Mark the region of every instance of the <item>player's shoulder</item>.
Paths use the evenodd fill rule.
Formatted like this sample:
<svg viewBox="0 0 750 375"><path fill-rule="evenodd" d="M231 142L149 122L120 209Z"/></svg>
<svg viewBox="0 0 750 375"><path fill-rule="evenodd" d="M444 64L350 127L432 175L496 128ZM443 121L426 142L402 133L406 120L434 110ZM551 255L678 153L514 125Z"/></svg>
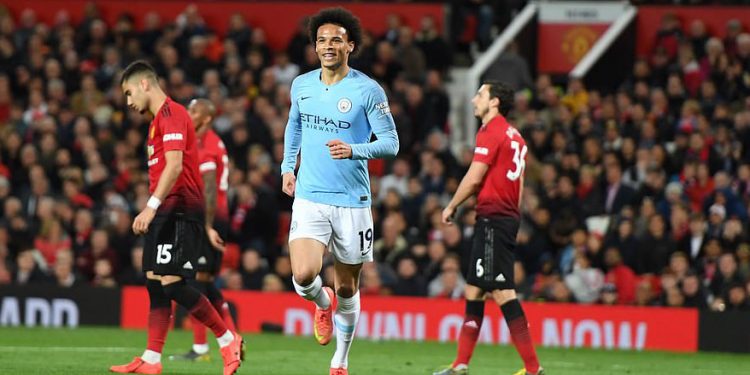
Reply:
<svg viewBox="0 0 750 375"><path fill-rule="evenodd" d="M225 146L222 140L218 135L213 129L209 129L206 134L204 140L205 146L210 148L214 151L218 152L224 150Z"/></svg>
<svg viewBox="0 0 750 375"><path fill-rule="evenodd" d="M292 84L293 89L302 87L309 84L320 77L321 69L319 68L299 75L293 79Z"/></svg>
<svg viewBox="0 0 750 375"><path fill-rule="evenodd" d="M372 90L382 90L382 88L378 82L366 74L354 68L350 68L350 77L353 83L356 84L359 89L365 92L368 92Z"/></svg>

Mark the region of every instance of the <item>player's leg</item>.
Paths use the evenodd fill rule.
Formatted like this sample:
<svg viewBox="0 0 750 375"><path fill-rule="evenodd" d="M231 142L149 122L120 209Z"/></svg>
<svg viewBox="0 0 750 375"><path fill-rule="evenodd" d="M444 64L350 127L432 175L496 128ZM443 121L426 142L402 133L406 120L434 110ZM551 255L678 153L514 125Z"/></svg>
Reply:
<svg viewBox="0 0 750 375"><path fill-rule="evenodd" d="M489 277L492 273L491 267L487 267L487 262L492 260L487 241L488 223L482 220L478 220L476 225L469 258L469 267L466 274L467 284L465 291L466 304L464 321L459 332L456 357L451 365L439 371L434 372L434 375L443 375L464 374L468 373L468 366L478 339L484 316L484 301L488 280L493 281Z"/></svg>
<svg viewBox="0 0 750 375"><path fill-rule="evenodd" d="M359 277L362 264L346 264L336 260L334 263L336 296L337 301L337 305L334 317L336 328L336 350L331 361L331 367L333 370L341 368L345 369L348 368L348 355L353 339L360 312Z"/></svg>
<svg viewBox="0 0 750 375"><path fill-rule="evenodd" d="M467 284L465 290L466 305L465 308L465 318L460 330L457 346L457 356L452 365L454 369L468 368L468 366L477 342L483 321L485 304L484 297L485 293L484 290L476 286Z"/></svg>
<svg viewBox="0 0 750 375"><path fill-rule="evenodd" d="M515 239L518 229L518 220L508 218L491 222L487 227L487 239L492 242L491 251L492 260L487 264L491 266L489 278L493 278L492 289L492 298L499 305L508 326L513 344L524 362L524 371L529 374L534 375L538 374L541 369L530 334L529 325L521 305L516 296L514 279L515 267Z"/></svg>
<svg viewBox="0 0 750 375"><path fill-rule="evenodd" d="M147 278L146 287L149 297L149 309L147 323L147 345L146 349L141 357L136 357L128 364L109 367L111 372L122 373L135 373L158 374L162 372L161 356L171 321L172 314L171 307L171 301L162 288L160 277L153 272L158 255L157 239L156 235L160 230L165 221L157 218L151 224L145 238L144 249L142 256L142 266Z"/></svg>
<svg viewBox="0 0 750 375"><path fill-rule="evenodd" d="M314 302L316 306L314 321L314 336L320 345L327 345L332 337L333 327L332 319L333 293L329 287L324 287L319 274L322 268L322 260L326 248L320 241L307 238L299 238L291 241L289 246L294 288L298 295L307 300Z"/></svg>
<svg viewBox="0 0 750 375"><path fill-rule="evenodd" d="M331 361L331 374L344 375L348 373L348 356L361 310L360 305L359 282L362 263L373 261L372 245L374 241L371 208L355 208L335 207L332 211L331 221L333 230L330 246L335 259L334 264L334 271L337 306L335 314L336 332L336 351Z"/></svg>
<svg viewBox="0 0 750 375"><path fill-rule="evenodd" d="M182 306L194 317L213 332L220 346L225 365L225 373L234 373L241 363L242 339L240 335L227 329L221 317L205 296L192 286L188 285L184 277L192 277L199 251L206 241L205 230L201 223L177 217L170 221L171 227L167 226L159 236L161 251L154 268L155 274L160 274L162 286L167 296Z"/></svg>
<svg viewBox="0 0 750 375"><path fill-rule="evenodd" d="M322 268L322 260L332 232L331 225L328 216L331 206L314 203L297 197L293 203L292 214L292 221L289 237L289 250L295 291L302 297L316 304L316 308L314 324L314 335L319 344L326 345L330 340L333 328L332 319L333 291L327 287L323 287L322 280L319 275Z"/></svg>
<svg viewBox="0 0 750 375"><path fill-rule="evenodd" d="M204 361L210 360L208 343L207 338L206 328L192 313L189 317L193 334L193 343L191 348L187 353L176 355L172 355L168 358L171 360ZM203 295L208 296L205 280L209 280L210 274L204 271L198 271L194 278L188 280L188 284L197 290ZM200 265L200 258L198 262Z"/></svg>
<svg viewBox="0 0 750 375"><path fill-rule="evenodd" d="M521 305L516 297L515 290L496 290L492 292L493 299L500 307L509 329L513 344L524 362L524 366L526 373L533 375L540 373L541 369L530 334L529 325Z"/></svg>
<svg viewBox="0 0 750 375"><path fill-rule="evenodd" d="M206 296L222 317L228 329L234 332L238 330L230 311L228 304L224 298L223 294L216 285L215 280L216 275L220 274L223 258L223 252L217 250L208 245L207 272L199 274L197 279L205 285L206 292ZM228 224L225 220L216 220L214 226L222 238L226 238L229 231Z"/></svg>

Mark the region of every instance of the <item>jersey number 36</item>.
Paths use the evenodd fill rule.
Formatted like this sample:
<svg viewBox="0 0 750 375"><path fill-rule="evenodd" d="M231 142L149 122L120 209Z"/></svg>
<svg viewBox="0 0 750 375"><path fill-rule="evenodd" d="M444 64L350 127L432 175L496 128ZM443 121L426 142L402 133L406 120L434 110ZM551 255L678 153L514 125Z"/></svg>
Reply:
<svg viewBox="0 0 750 375"><path fill-rule="evenodd" d="M507 170L506 176L510 181L515 181L522 175L525 168L525 158L527 151L527 146L525 145L521 148L519 142L515 141L511 141L510 145L514 151L513 162L515 165L515 170Z"/></svg>

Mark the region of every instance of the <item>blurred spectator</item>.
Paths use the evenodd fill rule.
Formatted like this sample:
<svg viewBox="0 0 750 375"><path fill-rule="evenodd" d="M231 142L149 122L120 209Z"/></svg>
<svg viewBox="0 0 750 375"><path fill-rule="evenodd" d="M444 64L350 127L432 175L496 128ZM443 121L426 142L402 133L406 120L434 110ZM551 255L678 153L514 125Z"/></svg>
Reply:
<svg viewBox="0 0 750 375"><path fill-rule="evenodd" d="M578 254L575 259L575 263L572 272L564 278L565 285L571 290L576 301L582 303L592 303L597 301L600 295L600 291L604 284L605 278L601 270L591 267L591 263L586 254Z"/></svg>
<svg viewBox="0 0 750 375"><path fill-rule="evenodd" d="M146 277L142 269L143 245L138 243L132 250L130 254L131 258L131 265L123 270L120 274L119 283L121 285L146 285Z"/></svg>
<svg viewBox="0 0 750 375"><path fill-rule="evenodd" d="M632 269L622 263L622 258L617 248L610 248L605 251L605 263L608 270L605 280L614 286L618 292L617 301L618 304L629 304L633 302L634 298L636 283L636 276Z"/></svg>
<svg viewBox="0 0 750 375"><path fill-rule="evenodd" d="M403 69L406 79L413 81L422 81L426 66L425 57L422 51L414 42L414 37L412 29L406 26L402 26L398 30L397 42L395 46L395 51L396 59Z"/></svg>
<svg viewBox="0 0 750 375"><path fill-rule="evenodd" d="M253 290L261 290L263 286L263 281L268 272L265 266L263 265L260 254L255 249L248 249L243 252L242 257L240 273L242 277L243 288Z"/></svg>
<svg viewBox="0 0 750 375"><path fill-rule="evenodd" d="M691 271L681 280L681 290L685 298L684 303L684 307L692 307L702 309L708 308L708 297L704 288L696 274Z"/></svg>
<svg viewBox="0 0 750 375"><path fill-rule="evenodd" d="M39 284L48 283L49 279L39 267L36 259L35 250L22 250L17 256L16 261L16 267L13 276L13 282L18 285Z"/></svg>
<svg viewBox="0 0 750 375"><path fill-rule="evenodd" d="M460 260L458 256L454 254L450 254L443 259L440 274L428 284L428 296L433 297L445 297L453 299L461 298L463 295L466 282L463 278L460 271Z"/></svg>
<svg viewBox="0 0 750 375"><path fill-rule="evenodd" d="M396 266L398 279L394 287L394 293L398 295L409 296L422 296L426 295L426 287L424 279L417 272L417 267L415 261L410 257L403 257L398 261L397 268Z"/></svg>
<svg viewBox="0 0 750 375"><path fill-rule="evenodd" d="M728 253L720 256L718 260L718 272L716 272L710 282L709 289L714 296L723 296L726 292L730 285L737 283L741 283L742 281L737 271L737 263L734 255Z"/></svg>

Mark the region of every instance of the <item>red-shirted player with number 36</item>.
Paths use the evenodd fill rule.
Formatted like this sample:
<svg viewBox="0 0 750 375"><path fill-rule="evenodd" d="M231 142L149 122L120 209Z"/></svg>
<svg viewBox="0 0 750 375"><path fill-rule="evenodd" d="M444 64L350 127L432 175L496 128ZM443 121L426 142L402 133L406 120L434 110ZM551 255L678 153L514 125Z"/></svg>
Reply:
<svg viewBox="0 0 750 375"><path fill-rule="evenodd" d="M162 372L161 355L171 320L171 300L175 301L186 309L190 314L212 330L216 336L224 359L224 375L234 374L241 363L242 339L239 334L228 329L220 315L206 297L193 287L186 284L185 278L193 277L199 251L207 239L204 218L204 200L201 176L199 170L195 129L187 110L181 105L171 100L161 89L154 69L145 61L134 61L122 72L121 87L126 98L128 106L142 113L147 111L155 115L148 129L147 149L150 198L142 212L134 220L132 228L136 235L144 235L143 268L147 278L146 288L149 296L148 331L147 348L141 357L136 357L128 364L110 367L110 371L120 373L158 374Z"/></svg>
<svg viewBox="0 0 750 375"><path fill-rule="evenodd" d="M450 366L433 375L468 374L468 365L477 341L483 320L485 306L484 299L488 292L500 307L509 328L512 340L525 366L514 375L536 375L543 374L531 339L527 320L515 293L514 276L514 253L520 220L520 199L522 194L527 146L520 133L508 123L505 117L513 107L514 91L505 84L497 82L485 82L472 100L476 116L481 119L482 125L477 134L473 161L452 199L442 213L443 224L450 224L458 206L478 191L476 209L477 219L471 253L465 294L466 300L465 319L459 334L457 358Z"/></svg>

